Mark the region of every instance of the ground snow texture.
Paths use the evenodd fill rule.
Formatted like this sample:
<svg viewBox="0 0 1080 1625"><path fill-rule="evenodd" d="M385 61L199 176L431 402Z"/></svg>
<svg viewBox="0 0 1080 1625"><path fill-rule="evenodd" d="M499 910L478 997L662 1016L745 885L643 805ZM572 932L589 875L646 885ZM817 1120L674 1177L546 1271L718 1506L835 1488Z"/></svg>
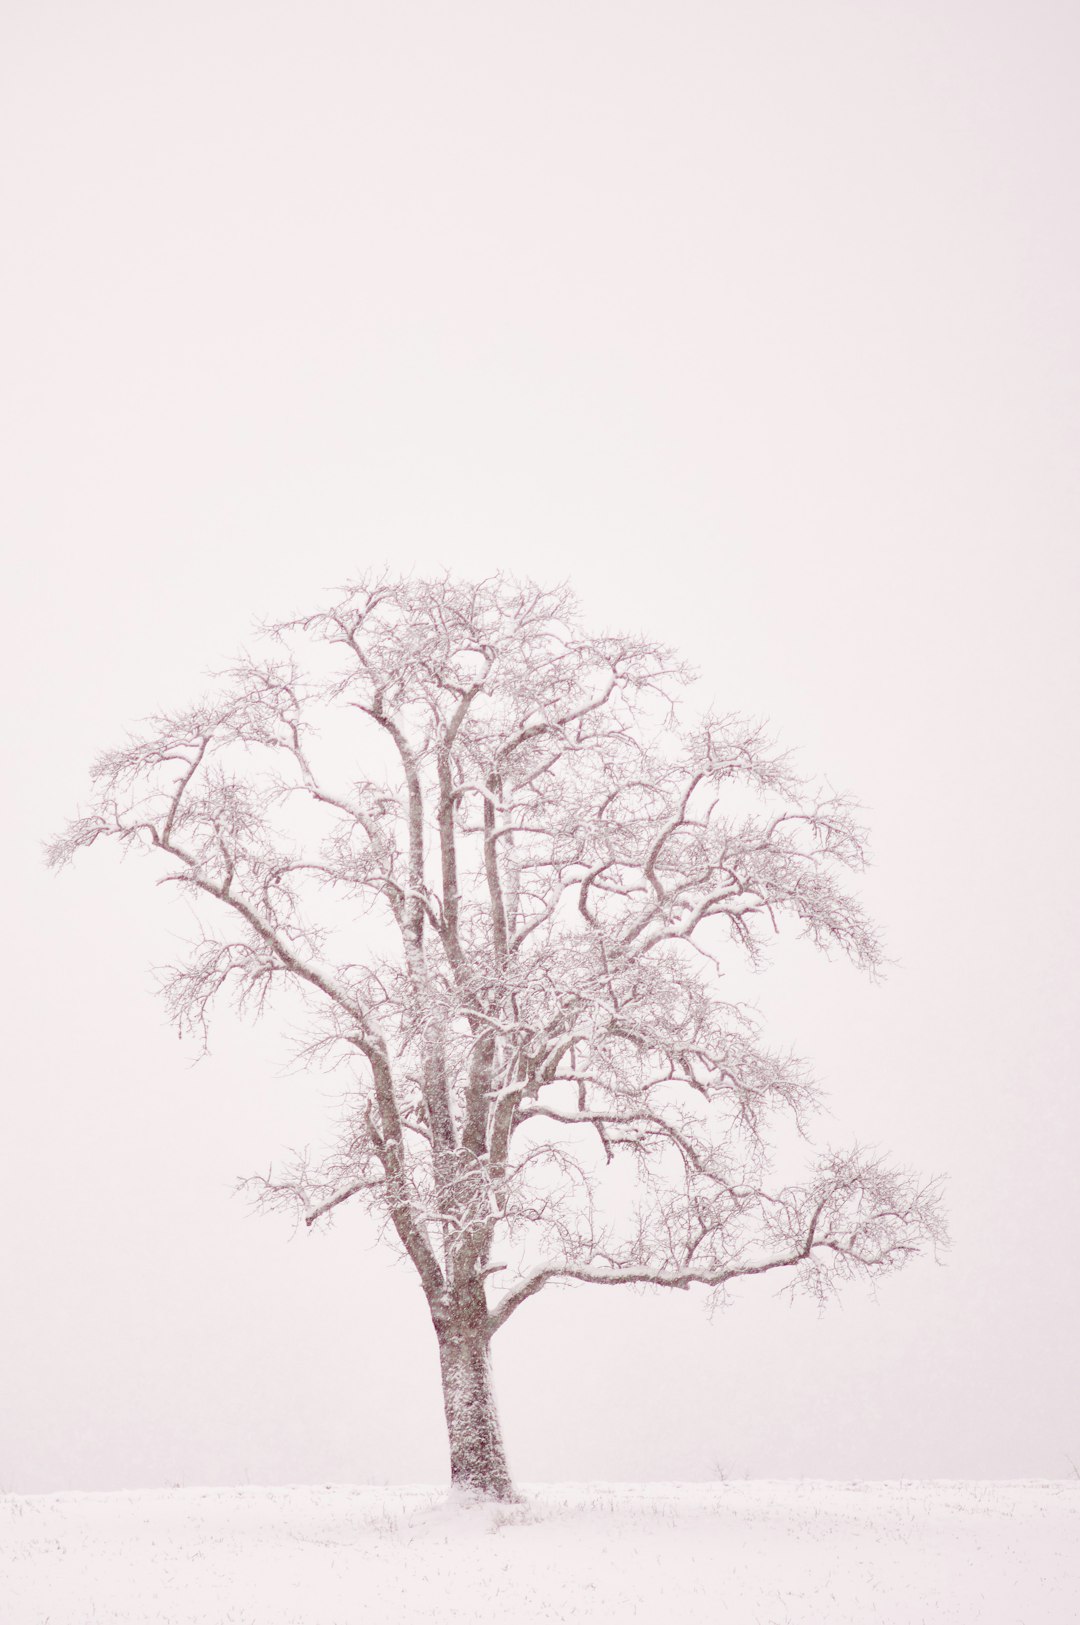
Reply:
<svg viewBox="0 0 1080 1625"><path fill-rule="evenodd" d="M509 1508L459 1506L433 1488L255 1488L0 1497L0 1620L6 1625L410 1625L420 1622L635 1622L639 1625L916 1625L944 1620L966 1625L1071 1625L1080 1619L1080 1480L1057 1482L957 1482L853 1483L740 1481L717 1484L525 1486L523 1505Z"/></svg>

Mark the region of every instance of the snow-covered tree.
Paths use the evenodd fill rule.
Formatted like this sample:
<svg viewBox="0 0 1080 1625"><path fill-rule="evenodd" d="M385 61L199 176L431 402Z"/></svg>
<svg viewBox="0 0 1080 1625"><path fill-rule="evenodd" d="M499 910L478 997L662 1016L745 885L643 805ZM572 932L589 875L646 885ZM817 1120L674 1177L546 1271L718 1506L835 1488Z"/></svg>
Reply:
<svg viewBox="0 0 1080 1625"><path fill-rule="evenodd" d="M864 836L850 802L803 782L758 726L732 715L687 716L687 671L668 650L633 636L590 636L579 624L572 595L497 576L484 581L364 579L322 612L263 629L265 658L243 657L193 709L151 718L139 736L95 763L93 807L49 848L55 864L105 836L145 850L157 871L199 902L205 934L165 984L180 1025L202 1030L217 995L261 1012L285 983L301 994L309 1062L346 1064L347 1102L323 1157L256 1184L262 1203L295 1206L310 1226L347 1200L363 1204L416 1269L438 1340L453 1484L488 1497L513 1494L491 1386L491 1338L523 1305L554 1282L720 1289L737 1277L773 1272L822 1296L846 1278L890 1273L942 1236L937 1188L855 1151L821 1155L798 1185L770 1183L767 1123L780 1114L802 1129L816 1092L803 1064L766 1046L746 1006L722 996L725 955L761 963L770 936L784 925L873 972L882 950L846 879L864 866Z"/></svg>

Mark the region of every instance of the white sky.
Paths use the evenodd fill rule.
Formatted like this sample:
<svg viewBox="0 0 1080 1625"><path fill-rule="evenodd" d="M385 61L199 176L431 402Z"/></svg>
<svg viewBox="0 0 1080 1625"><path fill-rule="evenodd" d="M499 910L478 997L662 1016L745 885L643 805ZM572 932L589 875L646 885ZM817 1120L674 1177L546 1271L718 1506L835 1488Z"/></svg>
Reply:
<svg viewBox="0 0 1080 1625"><path fill-rule="evenodd" d="M225 1026L205 1063L166 1028L150 975L187 924L144 866L97 849L59 880L44 874L38 849L79 801L89 759L149 709L192 697L260 615L298 613L367 564L572 577L594 626L641 628L680 645L722 707L770 715L786 744L870 806L878 862L865 887L898 963L885 986L793 952L757 992L774 1032L813 1060L837 1113L823 1135L881 1145L922 1170L949 1172L953 1253L818 1315L751 1282L712 1324L692 1297L550 1292L526 1307L494 1345L511 1463L520 1478L771 1476L1062 1476L1080 1456L1077 1134L1077 592L1079 10L1064 0L663 0L127 3L8 0L0 26L4 576L6 1080L0 1100L0 1488L26 1490L225 1482L437 1479L445 1469L435 1346L419 1291L346 1210L330 1236L251 1216L230 1185L315 1130L326 1082L282 1076L274 1031Z"/></svg>

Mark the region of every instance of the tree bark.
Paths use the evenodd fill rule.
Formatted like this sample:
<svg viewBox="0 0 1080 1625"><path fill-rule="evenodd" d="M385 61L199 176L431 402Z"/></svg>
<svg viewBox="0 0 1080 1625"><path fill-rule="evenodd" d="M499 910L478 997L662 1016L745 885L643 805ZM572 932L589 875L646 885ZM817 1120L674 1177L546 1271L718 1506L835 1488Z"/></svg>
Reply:
<svg viewBox="0 0 1080 1625"><path fill-rule="evenodd" d="M492 1386L489 1336L457 1316L437 1326L444 1404L450 1451L451 1488L474 1498L501 1501L517 1499L506 1459Z"/></svg>

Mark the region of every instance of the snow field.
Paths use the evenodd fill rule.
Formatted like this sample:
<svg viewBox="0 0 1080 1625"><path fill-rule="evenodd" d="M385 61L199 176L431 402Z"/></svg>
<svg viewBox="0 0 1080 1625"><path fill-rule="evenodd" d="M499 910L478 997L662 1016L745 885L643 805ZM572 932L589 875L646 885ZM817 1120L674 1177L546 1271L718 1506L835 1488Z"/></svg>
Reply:
<svg viewBox="0 0 1080 1625"><path fill-rule="evenodd" d="M0 1618L4 1625L367 1625L406 1625L434 1621L529 1625L559 1621L701 1625L925 1625L1073 1625L1080 1617L1080 1480L1056 1482L955 1482L853 1483L741 1481L718 1484L525 1486L522 1505L502 1508L448 1504L444 1490L425 1487L290 1487L0 1496Z"/></svg>

